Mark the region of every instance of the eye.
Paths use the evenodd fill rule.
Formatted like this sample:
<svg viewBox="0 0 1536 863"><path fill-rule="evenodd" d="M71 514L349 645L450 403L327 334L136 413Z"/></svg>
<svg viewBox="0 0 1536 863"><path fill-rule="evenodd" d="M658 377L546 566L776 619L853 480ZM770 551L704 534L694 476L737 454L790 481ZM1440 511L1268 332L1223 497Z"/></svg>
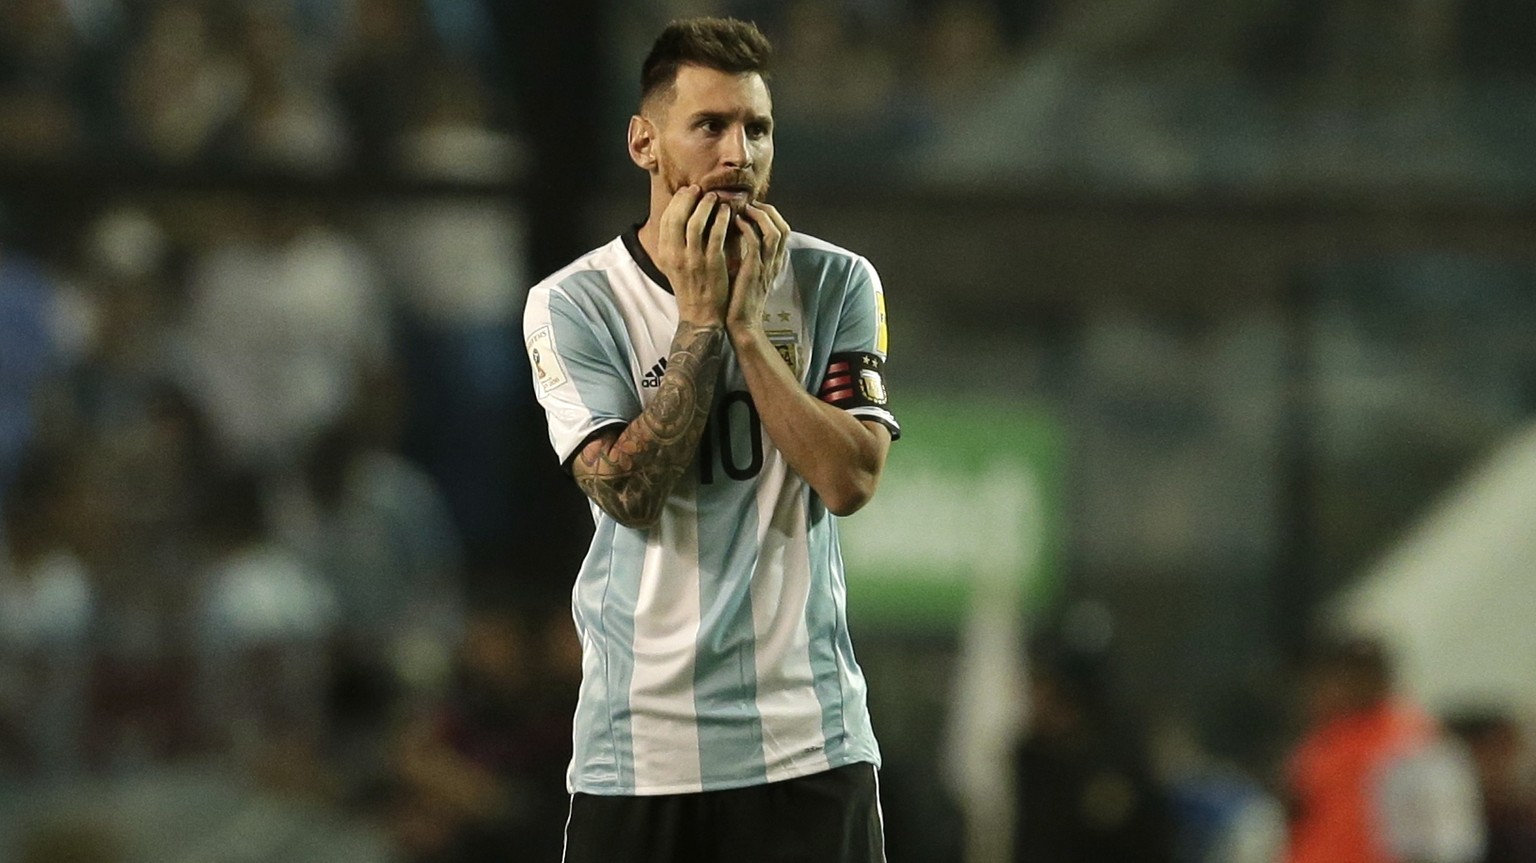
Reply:
<svg viewBox="0 0 1536 863"><path fill-rule="evenodd" d="M707 118L702 120L697 124L697 128L704 132L711 134L718 134L724 129L724 124L718 119Z"/></svg>
<svg viewBox="0 0 1536 863"><path fill-rule="evenodd" d="M752 122L747 125L746 129L748 136L754 139L759 139L767 136L770 131L770 127L767 123L761 122Z"/></svg>

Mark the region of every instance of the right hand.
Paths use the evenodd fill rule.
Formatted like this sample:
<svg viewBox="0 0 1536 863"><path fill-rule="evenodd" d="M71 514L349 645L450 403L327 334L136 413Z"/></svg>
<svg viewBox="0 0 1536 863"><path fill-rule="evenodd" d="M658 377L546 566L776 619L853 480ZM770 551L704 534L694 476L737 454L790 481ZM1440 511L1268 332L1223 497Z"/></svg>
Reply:
<svg viewBox="0 0 1536 863"><path fill-rule="evenodd" d="M729 207L713 193L700 194L699 186L689 185L678 189L662 215L659 226L657 265L670 282L677 300L680 321L702 326L723 325L729 294L729 277L724 243L731 223Z"/></svg>

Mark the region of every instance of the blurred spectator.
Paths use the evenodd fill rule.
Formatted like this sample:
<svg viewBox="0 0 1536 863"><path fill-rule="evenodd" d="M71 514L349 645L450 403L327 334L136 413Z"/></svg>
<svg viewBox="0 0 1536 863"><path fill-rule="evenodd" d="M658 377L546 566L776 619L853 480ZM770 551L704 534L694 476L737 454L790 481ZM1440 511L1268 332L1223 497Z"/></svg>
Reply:
<svg viewBox="0 0 1536 863"><path fill-rule="evenodd" d="M797 114L808 115L813 123L838 116L845 122L872 123L892 97L897 73L895 59L890 50L892 40L853 25L841 4L827 0L796 0L784 11L784 48L775 65L774 88L792 94Z"/></svg>
<svg viewBox="0 0 1536 863"><path fill-rule="evenodd" d="M317 766L324 772L322 783L332 800L346 812L371 820L387 816L393 787L393 753L404 708L397 675L381 656L343 646L334 656L334 667L325 688L325 733Z"/></svg>
<svg viewBox="0 0 1536 863"><path fill-rule="evenodd" d="M921 87L925 99L933 106L951 108L982 96L999 82L1006 57L1001 28L993 5L982 0L945 0L934 4L923 25Z"/></svg>
<svg viewBox="0 0 1536 863"><path fill-rule="evenodd" d="M401 739L399 760L401 795L393 822L410 863L475 863L505 860L511 848L520 859L557 860L563 845L563 827L568 801L564 778L571 753L569 728L579 676L579 648L564 608L543 615L492 610L478 612L469 623L459 655L456 684L441 708L413 723Z"/></svg>
<svg viewBox="0 0 1536 863"><path fill-rule="evenodd" d="M388 319L373 261L363 248L331 224L295 205L266 208L232 202L220 215L224 234L192 262L182 372L194 397L210 418L218 438L236 463L272 468L286 464L350 406L363 376L384 363L389 347Z"/></svg>
<svg viewBox="0 0 1536 863"><path fill-rule="evenodd" d="M80 154L89 134L86 104L93 67L80 34L72 23L65 0L11 0L0 5L0 156L25 161L54 160Z"/></svg>
<svg viewBox="0 0 1536 863"><path fill-rule="evenodd" d="M233 124L229 155L232 162L272 170L311 175L331 172L343 167L350 147L342 115L332 93L322 45L306 41L296 27L296 16L286 4L248 3L240 10L238 48L248 84L245 100Z"/></svg>
<svg viewBox="0 0 1536 863"><path fill-rule="evenodd" d="M408 126L414 106L408 95L414 93L424 70L437 56L424 0L358 0L352 3L333 71L341 108L357 144L355 165L365 173L389 168L393 144Z"/></svg>
<svg viewBox="0 0 1536 863"><path fill-rule="evenodd" d="M1015 758L1017 801L1014 859L1020 863L1164 863L1171 860L1173 829L1164 792L1156 782L1138 736L1124 728L1110 705L1105 655L1069 642L1042 641L1031 650L1029 677L1029 728Z"/></svg>
<svg viewBox="0 0 1536 863"><path fill-rule="evenodd" d="M89 441L100 496L114 523L113 547L99 557L107 605L113 610L103 645L120 655L132 640L153 652L163 652L174 638L179 617L187 611L185 586L193 566L189 544L194 514L202 501L200 484L212 474L214 456L208 423L183 390L171 382L173 325L181 309L170 270L170 244L158 221L136 202L111 205L82 233L74 277L94 306L96 323L89 349L67 376L69 432ZM123 637L136 626L153 635ZM122 626L123 615L142 618L138 624Z"/></svg>
<svg viewBox="0 0 1536 863"><path fill-rule="evenodd" d="M1196 0L1134 0L1109 6L1082 0L1062 0L1052 3L1051 26L1043 36L1042 48L1103 72L1130 68L1145 73L1176 70L1232 73L1253 45L1253 38L1291 5L1281 0L1254 0L1239 4L1217 4Z"/></svg>
<svg viewBox="0 0 1536 863"><path fill-rule="evenodd" d="M249 83L239 61L224 41L209 6L195 0L171 0L142 7L143 19L127 53L121 80L118 110L130 150L153 163L182 166L195 163L207 157L218 140L226 134L245 97Z"/></svg>
<svg viewBox="0 0 1536 863"><path fill-rule="evenodd" d="M107 207L83 232L76 251L74 274L93 307L97 324L89 348L72 378L74 421L91 431L111 431L142 416L148 391L170 371L170 351L167 342L175 312L168 272L169 243L159 223L140 205L128 201Z"/></svg>
<svg viewBox="0 0 1536 863"><path fill-rule="evenodd" d="M257 477L240 473L224 482L212 497L203 524L203 538L211 558L201 589L196 640L199 663L200 716L219 751L230 751L241 761L253 759L274 747L319 746L323 734L324 693L329 667L329 645L338 619L335 598L318 577L271 537L263 507L263 492Z"/></svg>
<svg viewBox="0 0 1536 863"><path fill-rule="evenodd" d="M1286 863L1474 863L1482 853L1483 838L1475 778L1464 754L1444 738L1430 716L1394 692L1391 662L1381 643L1364 638L1345 638L1323 644L1309 665L1305 696L1310 728L1290 757L1288 775L1292 821Z"/></svg>
<svg viewBox="0 0 1536 863"><path fill-rule="evenodd" d="M89 461L90 495L77 517L88 525L81 546L100 583L101 620L97 633L97 671L93 689L92 758L105 766L122 767L181 753L196 742L193 673L188 660L198 623L197 581L204 561L196 544L219 466L207 422L184 392L163 380L138 382L131 410L88 431L92 456Z"/></svg>
<svg viewBox="0 0 1536 863"><path fill-rule="evenodd" d="M1528 863L1536 860L1536 797L1524 772L1528 764L1528 750L1523 730L1512 715L1496 710L1458 714L1447 721L1447 730L1466 746L1475 766L1482 803L1486 838L1486 851L1478 863Z"/></svg>
<svg viewBox="0 0 1536 863"><path fill-rule="evenodd" d="M32 439L34 418L33 403L37 390L57 360L53 325L55 296L52 282L39 267L7 248L0 259L0 494L12 472L17 469Z"/></svg>
<svg viewBox="0 0 1536 863"><path fill-rule="evenodd" d="M90 574L75 552L67 526L70 496L75 493L70 461L54 454L37 454L28 460L4 500L0 556L0 775L57 780L81 769L88 701L91 631L96 610Z"/></svg>
<svg viewBox="0 0 1536 863"><path fill-rule="evenodd" d="M513 509L519 483L515 474L519 412L531 405L532 395L517 322L526 288L533 281L525 270L523 215L504 199L453 197L407 200L380 213L378 243L402 316L400 351L412 392L406 446L439 483L476 563L507 559L515 545L511 538L526 517ZM515 178L523 157L514 139L491 128L489 95L470 69L460 64L437 64L414 83L416 114L397 142L397 169L406 177L449 182L501 182Z"/></svg>
<svg viewBox="0 0 1536 863"><path fill-rule="evenodd" d="M387 447L396 437L394 416L378 416L369 427L360 419L340 423L317 439L303 458L298 484L280 493L276 522L281 535L334 595L339 612L338 633L349 649L384 661L409 679L413 653L424 646L456 642L462 623L462 552L459 538L438 488L422 470Z"/></svg>
<svg viewBox="0 0 1536 863"><path fill-rule="evenodd" d="M903 87L903 75L910 71L902 65L900 29L893 20L882 27L861 23L842 4L828 0L797 0L786 5L782 15L784 34L774 67L773 92L797 109L783 118L776 130L782 147L827 151L835 171L856 165L862 171L888 155L916 109ZM798 170L816 170L816 165L801 165Z"/></svg>
<svg viewBox="0 0 1536 863"><path fill-rule="evenodd" d="M1189 723L1171 722L1162 727L1152 742L1158 775L1165 786L1175 827L1174 859L1182 863L1275 863L1284 847L1285 821L1283 806L1268 790L1232 760L1217 756Z"/></svg>
<svg viewBox="0 0 1536 863"><path fill-rule="evenodd" d="M68 289L29 255L18 249L0 247L0 497L7 482L37 435L39 398L79 356L89 340L96 321L92 306L77 292Z"/></svg>

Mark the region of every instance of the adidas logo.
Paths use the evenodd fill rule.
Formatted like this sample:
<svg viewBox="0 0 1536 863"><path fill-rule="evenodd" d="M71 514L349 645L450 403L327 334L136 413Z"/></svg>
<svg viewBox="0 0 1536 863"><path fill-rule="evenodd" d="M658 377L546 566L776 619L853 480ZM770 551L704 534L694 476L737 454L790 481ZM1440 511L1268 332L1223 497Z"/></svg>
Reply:
<svg viewBox="0 0 1536 863"><path fill-rule="evenodd" d="M641 383L642 387L647 388L654 388L659 386L662 377L665 373L667 366L667 357L662 357L657 362L642 378Z"/></svg>

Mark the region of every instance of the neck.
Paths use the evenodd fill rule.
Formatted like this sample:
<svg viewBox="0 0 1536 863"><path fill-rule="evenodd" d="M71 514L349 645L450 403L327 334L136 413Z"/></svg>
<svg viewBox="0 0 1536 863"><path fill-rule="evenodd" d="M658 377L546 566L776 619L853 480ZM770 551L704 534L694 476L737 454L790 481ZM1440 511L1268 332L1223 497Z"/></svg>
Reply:
<svg viewBox="0 0 1536 863"><path fill-rule="evenodd" d="M660 222L675 193L669 192L657 175L652 175L650 185L649 215L638 231L638 237L642 247L653 261L658 260Z"/></svg>
<svg viewBox="0 0 1536 863"><path fill-rule="evenodd" d="M659 240L659 215L653 211L637 231L638 239L642 247L653 262L658 260Z"/></svg>

